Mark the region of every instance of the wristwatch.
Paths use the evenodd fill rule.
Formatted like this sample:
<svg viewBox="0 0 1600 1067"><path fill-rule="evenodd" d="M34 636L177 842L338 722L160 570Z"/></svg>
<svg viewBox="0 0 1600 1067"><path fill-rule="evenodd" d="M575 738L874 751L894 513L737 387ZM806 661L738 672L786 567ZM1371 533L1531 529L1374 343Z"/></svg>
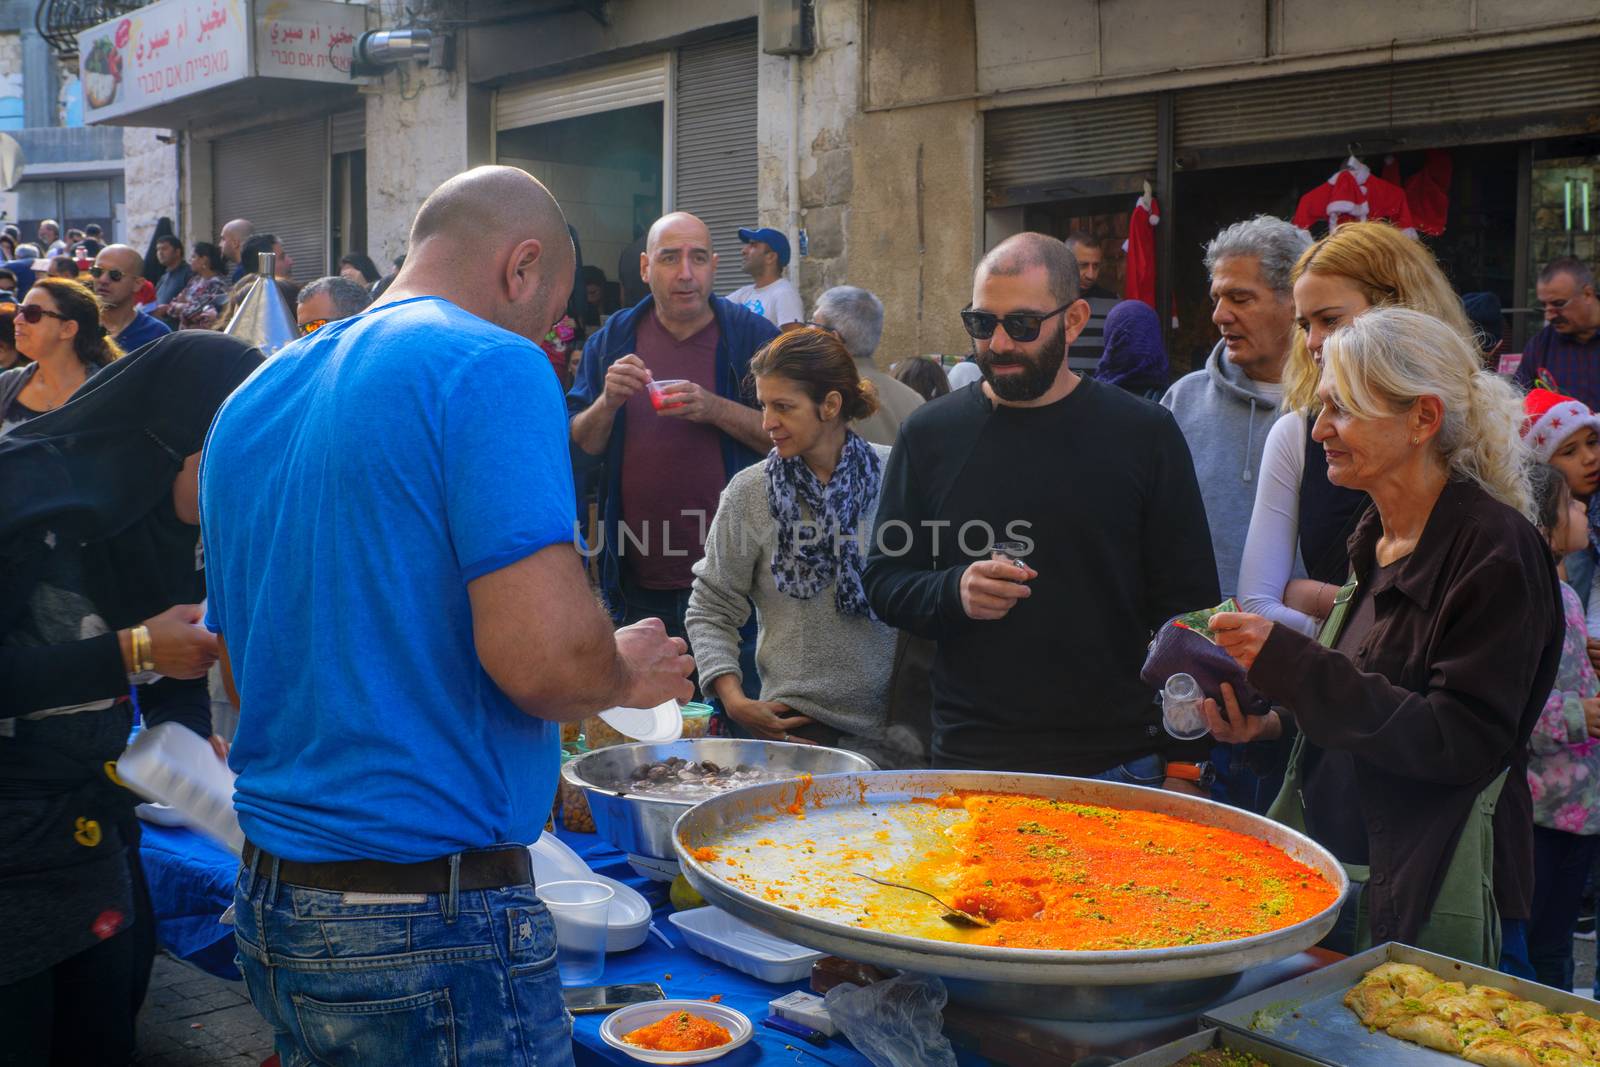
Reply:
<svg viewBox="0 0 1600 1067"><path fill-rule="evenodd" d="M1213 785L1215 778L1215 767L1209 762L1186 762L1168 761L1166 765L1166 777L1193 782L1203 789L1208 789Z"/></svg>

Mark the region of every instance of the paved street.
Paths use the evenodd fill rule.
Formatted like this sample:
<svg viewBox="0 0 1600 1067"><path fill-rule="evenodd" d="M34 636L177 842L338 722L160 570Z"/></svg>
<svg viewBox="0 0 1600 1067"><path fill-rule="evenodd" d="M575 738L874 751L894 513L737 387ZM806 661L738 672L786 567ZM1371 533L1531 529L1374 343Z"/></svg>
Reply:
<svg viewBox="0 0 1600 1067"><path fill-rule="evenodd" d="M273 1052L270 1028L250 1004L243 983L221 980L163 954L155 962L150 989L139 1022L139 1047L136 1062L140 1067L255 1067Z"/></svg>

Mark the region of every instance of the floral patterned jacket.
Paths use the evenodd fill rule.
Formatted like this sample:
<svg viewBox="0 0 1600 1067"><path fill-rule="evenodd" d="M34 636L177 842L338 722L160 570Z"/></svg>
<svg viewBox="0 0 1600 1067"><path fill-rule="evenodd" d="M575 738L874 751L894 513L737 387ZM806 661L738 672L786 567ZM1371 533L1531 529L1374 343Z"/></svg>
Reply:
<svg viewBox="0 0 1600 1067"><path fill-rule="evenodd" d="M1555 685L1530 738L1530 755L1527 773L1534 806L1534 820L1537 825L1580 835L1600 834L1600 740L1589 737L1582 700L1600 694L1600 683L1587 655L1584 609L1575 591L1563 582L1561 586L1566 622L1565 637Z"/></svg>

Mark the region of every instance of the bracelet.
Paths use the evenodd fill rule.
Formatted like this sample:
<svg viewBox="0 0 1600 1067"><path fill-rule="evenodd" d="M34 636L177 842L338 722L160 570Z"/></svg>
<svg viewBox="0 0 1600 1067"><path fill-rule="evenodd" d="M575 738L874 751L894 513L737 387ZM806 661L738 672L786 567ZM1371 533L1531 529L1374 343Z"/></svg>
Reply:
<svg viewBox="0 0 1600 1067"><path fill-rule="evenodd" d="M132 658L134 669L133 673L141 673L153 671L155 666L153 659L152 644L148 627L141 625L131 629L130 633Z"/></svg>

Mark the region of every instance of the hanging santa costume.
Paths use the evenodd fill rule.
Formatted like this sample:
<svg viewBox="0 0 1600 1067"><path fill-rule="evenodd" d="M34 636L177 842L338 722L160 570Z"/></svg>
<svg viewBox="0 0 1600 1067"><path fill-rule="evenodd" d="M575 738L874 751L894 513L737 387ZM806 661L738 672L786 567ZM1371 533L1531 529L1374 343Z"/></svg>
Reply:
<svg viewBox="0 0 1600 1067"><path fill-rule="evenodd" d="M1154 240L1154 228L1160 222L1160 207L1153 195L1146 195L1139 198L1131 215L1128 238L1122 246L1126 254L1124 299L1140 300L1156 311L1156 260Z"/></svg>
<svg viewBox="0 0 1600 1067"><path fill-rule="evenodd" d="M1308 231L1315 222L1326 221L1330 232L1344 222L1387 221L1415 237L1415 229L1404 189L1372 174L1369 168L1353 158L1344 167L1324 183L1307 193L1300 199L1293 221L1296 226Z"/></svg>

